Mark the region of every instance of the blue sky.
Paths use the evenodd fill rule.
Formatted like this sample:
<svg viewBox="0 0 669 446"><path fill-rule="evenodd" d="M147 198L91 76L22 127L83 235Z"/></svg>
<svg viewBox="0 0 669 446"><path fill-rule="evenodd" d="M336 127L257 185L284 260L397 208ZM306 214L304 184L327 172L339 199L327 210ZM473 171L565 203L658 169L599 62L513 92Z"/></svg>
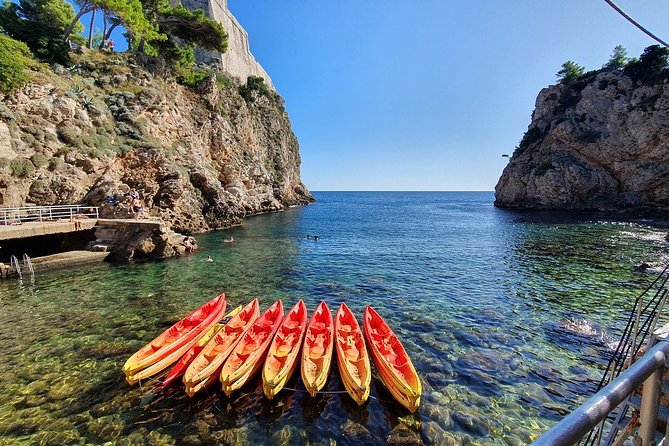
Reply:
<svg viewBox="0 0 669 446"><path fill-rule="evenodd" d="M591 70L601 67L609 58L615 46L622 43L631 56L639 56L645 47L654 43L601 0L289 0L228 0L228 6L249 34L251 49L285 100L293 128L301 144L302 179L310 190L492 190L508 160L500 155L512 153L529 124L536 97L541 89L554 83L562 63L570 59ZM658 36L669 40L669 4L664 0L616 0L619 5ZM118 50L124 46L119 32L115 37Z"/></svg>
<svg viewBox="0 0 669 446"><path fill-rule="evenodd" d="M602 0L362 0L295 0L289 1L229 0L229 8L249 33L251 50L267 71L287 105L293 128L301 144L303 182L312 190L492 190L508 160L500 155L513 152L530 122L536 96L541 89L556 82L556 73L566 60L572 60L592 70L607 62L615 45L624 44L630 56L638 56L653 41L631 25ZM663 39L669 39L669 4L664 0L617 0L618 5Z"/></svg>

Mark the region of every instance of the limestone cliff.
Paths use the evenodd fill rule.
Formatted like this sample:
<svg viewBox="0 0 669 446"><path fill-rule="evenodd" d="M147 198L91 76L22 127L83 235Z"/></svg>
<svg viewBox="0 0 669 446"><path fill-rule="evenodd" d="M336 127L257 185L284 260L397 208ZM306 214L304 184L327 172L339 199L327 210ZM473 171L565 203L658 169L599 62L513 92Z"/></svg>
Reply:
<svg viewBox="0 0 669 446"><path fill-rule="evenodd" d="M299 147L280 97L271 91L251 90L240 96L239 84L220 73L203 82L197 91L177 84L172 80L155 77L123 54L92 53L81 58L73 68L37 73L30 84L0 101L0 207L39 204L80 203L103 206L102 216L126 216L124 207L106 203L104 199L121 196L132 187L140 192L148 215L162 218L179 232L197 232L236 225L245 216L307 203L314 200L301 181Z"/></svg>
<svg viewBox="0 0 669 446"><path fill-rule="evenodd" d="M511 158L495 188L496 196L495 205L502 207L537 209L568 209L615 210L644 207L659 209L669 207L669 84L660 81L653 83L634 81L623 70L593 73L582 77L575 82L559 84L543 89L538 96L531 123L525 136Z"/></svg>

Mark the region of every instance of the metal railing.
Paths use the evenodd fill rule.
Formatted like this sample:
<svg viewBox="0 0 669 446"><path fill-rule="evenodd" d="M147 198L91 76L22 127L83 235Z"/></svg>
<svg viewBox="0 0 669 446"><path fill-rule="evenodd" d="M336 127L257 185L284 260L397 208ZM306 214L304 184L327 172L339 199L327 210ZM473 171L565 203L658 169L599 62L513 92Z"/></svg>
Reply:
<svg viewBox="0 0 669 446"><path fill-rule="evenodd" d="M0 208L0 225L11 225L20 224L33 221L54 221L64 219L72 220L78 216L92 218L99 218L99 207L76 205L59 205L55 206L32 206L8 208Z"/></svg>
<svg viewBox="0 0 669 446"><path fill-rule="evenodd" d="M669 355L669 342L664 331L662 339L615 379L599 391L573 412L534 442L532 446L569 446L577 444L587 434L608 417L611 412L624 402L643 384L643 391L639 414L640 425L637 432L643 446L654 445L658 415L659 397L665 363Z"/></svg>

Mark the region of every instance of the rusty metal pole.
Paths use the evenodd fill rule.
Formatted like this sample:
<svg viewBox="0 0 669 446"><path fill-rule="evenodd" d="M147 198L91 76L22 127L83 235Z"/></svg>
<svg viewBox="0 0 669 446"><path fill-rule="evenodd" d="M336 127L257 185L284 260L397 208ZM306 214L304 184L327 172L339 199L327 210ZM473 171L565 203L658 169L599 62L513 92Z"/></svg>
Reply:
<svg viewBox="0 0 669 446"><path fill-rule="evenodd" d="M640 408L640 426L638 432L639 437L641 438L642 446L654 446L657 423L660 393L664 372L664 367L659 367L643 384L643 390Z"/></svg>

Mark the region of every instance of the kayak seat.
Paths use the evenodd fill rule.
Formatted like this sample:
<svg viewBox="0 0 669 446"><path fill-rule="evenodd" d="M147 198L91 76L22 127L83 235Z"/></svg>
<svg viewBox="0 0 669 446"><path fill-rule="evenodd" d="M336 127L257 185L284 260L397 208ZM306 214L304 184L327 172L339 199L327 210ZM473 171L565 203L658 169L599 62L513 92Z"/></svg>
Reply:
<svg viewBox="0 0 669 446"><path fill-rule="evenodd" d="M349 361L357 360L359 357L359 352L357 348L353 347L346 349L344 352L346 359L351 360Z"/></svg>
<svg viewBox="0 0 669 446"><path fill-rule="evenodd" d="M293 331L300 327L298 326L300 325L299 322L295 321L289 321L284 327L289 330L292 331Z"/></svg>
<svg viewBox="0 0 669 446"><path fill-rule="evenodd" d="M251 344L246 344L240 354L243 355L248 355L257 349L257 345L253 343Z"/></svg>
<svg viewBox="0 0 669 446"><path fill-rule="evenodd" d="M321 358L324 354L325 352L325 348L321 345L315 345L310 349L309 354L309 356L313 359L317 359Z"/></svg>

